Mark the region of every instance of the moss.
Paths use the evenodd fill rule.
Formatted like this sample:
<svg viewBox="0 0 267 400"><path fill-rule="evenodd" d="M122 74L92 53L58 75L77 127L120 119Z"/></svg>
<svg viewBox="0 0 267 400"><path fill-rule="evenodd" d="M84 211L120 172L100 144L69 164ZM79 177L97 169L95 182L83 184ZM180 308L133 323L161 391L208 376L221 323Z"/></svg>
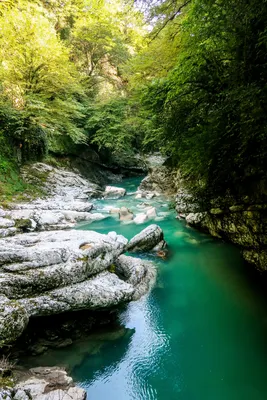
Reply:
<svg viewBox="0 0 267 400"><path fill-rule="evenodd" d="M116 265L115 264L111 264L108 269L109 272L114 273L116 272Z"/></svg>
<svg viewBox="0 0 267 400"><path fill-rule="evenodd" d="M15 227L22 230L23 231L25 231L31 228L31 220L29 219L19 219L15 221Z"/></svg>
<svg viewBox="0 0 267 400"><path fill-rule="evenodd" d="M77 261L80 261L87 262L89 258L88 256L85 256L77 258Z"/></svg>
<svg viewBox="0 0 267 400"><path fill-rule="evenodd" d="M12 378L13 377L0 377L0 388L13 388L14 386L14 382Z"/></svg>

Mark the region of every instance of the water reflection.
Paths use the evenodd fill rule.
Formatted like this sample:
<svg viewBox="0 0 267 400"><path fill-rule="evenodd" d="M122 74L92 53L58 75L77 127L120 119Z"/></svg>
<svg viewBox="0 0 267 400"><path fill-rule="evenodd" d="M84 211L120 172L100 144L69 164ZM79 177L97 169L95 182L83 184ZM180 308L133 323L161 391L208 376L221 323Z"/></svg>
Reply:
<svg viewBox="0 0 267 400"><path fill-rule="evenodd" d="M151 297L149 302L146 297L137 302L132 302L121 316L121 322L129 329L135 329L128 344L122 340L113 344L107 345L99 355L89 358L78 368L73 370L73 378L82 383L83 387L86 387L89 398L104 399L108 395L109 399L113 400L122 399L157 399L157 391L153 384L153 377L157 376L162 367L161 362L164 353L166 355L170 350L169 339L163 330L160 318L160 314L156 300ZM121 356L125 350L125 355ZM101 364L104 359L104 365Z"/></svg>

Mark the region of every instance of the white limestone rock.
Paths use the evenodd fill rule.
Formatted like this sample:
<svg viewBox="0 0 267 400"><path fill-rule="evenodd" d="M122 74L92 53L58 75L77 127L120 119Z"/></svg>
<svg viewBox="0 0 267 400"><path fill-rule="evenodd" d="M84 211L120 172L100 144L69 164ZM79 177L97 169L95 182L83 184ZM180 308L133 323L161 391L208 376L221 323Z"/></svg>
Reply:
<svg viewBox="0 0 267 400"><path fill-rule="evenodd" d="M6 238L4 237L14 236L16 234L17 230L15 227L10 227L12 228L8 228L0 229L0 238Z"/></svg>
<svg viewBox="0 0 267 400"><path fill-rule="evenodd" d="M127 250L133 252L140 252L149 251L153 249L156 245L164 239L162 230L158 225L152 224L154 225L150 225L135 236L131 239L127 246Z"/></svg>
<svg viewBox="0 0 267 400"><path fill-rule="evenodd" d="M134 217L133 222L137 224L141 224L145 223L148 219L148 218L147 214L143 213L138 213L140 214L137 214L135 218Z"/></svg>
<svg viewBox="0 0 267 400"><path fill-rule="evenodd" d="M128 240L118 235L114 238L91 231L74 231L59 231L35 233L17 235L13 238L0 240L0 280L0 294L4 294L10 298L18 299L27 296L27 297L36 295L48 290L84 281L85 279L106 269L124 250Z"/></svg>
<svg viewBox="0 0 267 400"><path fill-rule="evenodd" d="M27 311L30 316L43 316L57 314L72 311L87 309L93 310L114 307L120 304L132 301L135 290L133 286L122 280L115 274L106 271L100 273L95 276L80 283L75 284L56 289L35 297L21 299L20 302Z"/></svg>
<svg viewBox="0 0 267 400"><path fill-rule="evenodd" d="M21 335L27 325L29 320L29 316L25 308L18 302L13 300L9 300L6 296L0 295L0 348L3 346L13 342Z"/></svg>
<svg viewBox="0 0 267 400"><path fill-rule="evenodd" d="M133 220L134 216L134 214L126 207L122 207L120 208L119 217L120 221L129 221Z"/></svg>
<svg viewBox="0 0 267 400"><path fill-rule="evenodd" d="M10 228L15 226L15 222L11 219L0 217L0 228Z"/></svg>
<svg viewBox="0 0 267 400"><path fill-rule="evenodd" d="M146 214L149 220L150 219L155 219L157 216L156 208L155 207L151 207L146 210Z"/></svg>
<svg viewBox="0 0 267 400"><path fill-rule="evenodd" d="M201 223L205 218L207 213L203 212L199 212L197 213L190 213L186 216L185 220L186 219L187 224L193 226L197 226L201 224Z"/></svg>
<svg viewBox="0 0 267 400"><path fill-rule="evenodd" d="M29 371L31 376L26 378L17 384L14 389L14 400L59 400L63 399L68 400L86 400L86 392L81 388L75 387L73 381L62 368L56 367L40 367L38 368L34 368Z"/></svg>
<svg viewBox="0 0 267 400"><path fill-rule="evenodd" d="M130 301L139 297L148 290L155 276L155 271L150 263L137 260L132 264L130 277L128 263L123 258L120 264L120 272L127 278L122 280L120 275L108 271L109 267L115 264L119 257L127 248L128 240L115 232L104 235L91 231L71 230L21 234L10 238L0 239L0 329L1 345L12 343L19 337L27 325L30 317L38 317L86 309L90 310L110 308ZM153 247L150 242L156 233L152 226L151 232L147 232L141 246ZM136 248L139 241L135 241Z"/></svg>
<svg viewBox="0 0 267 400"><path fill-rule="evenodd" d="M153 264L149 261L123 255L120 255L116 261L116 265L118 272L122 274L125 278L126 282L134 286L133 300L136 300L149 291L154 284L156 279L156 270Z"/></svg>
<svg viewBox="0 0 267 400"><path fill-rule="evenodd" d="M123 188L121 188L113 186L106 186L103 196L104 198L113 199L117 199L125 196L126 194L126 190Z"/></svg>

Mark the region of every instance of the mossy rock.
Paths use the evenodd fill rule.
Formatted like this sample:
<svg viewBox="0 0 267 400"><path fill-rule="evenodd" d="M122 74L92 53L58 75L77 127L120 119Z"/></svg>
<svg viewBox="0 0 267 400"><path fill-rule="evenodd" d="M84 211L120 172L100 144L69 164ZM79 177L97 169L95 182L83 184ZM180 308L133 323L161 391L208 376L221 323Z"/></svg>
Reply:
<svg viewBox="0 0 267 400"><path fill-rule="evenodd" d="M111 273L116 273L116 265L113 264L109 266L108 271Z"/></svg>
<svg viewBox="0 0 267 400"><path fill-rule="evenodd" d="M28 231L32 227L32 223L30 219L19 219L15 221L15 227L23 231L24 232Z"/></svg>

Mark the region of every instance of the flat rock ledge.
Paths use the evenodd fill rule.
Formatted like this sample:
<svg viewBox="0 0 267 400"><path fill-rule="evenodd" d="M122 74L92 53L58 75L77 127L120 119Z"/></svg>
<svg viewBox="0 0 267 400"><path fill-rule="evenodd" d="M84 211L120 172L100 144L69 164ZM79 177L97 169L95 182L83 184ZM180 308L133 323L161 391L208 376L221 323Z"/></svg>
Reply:
<svg viewBox="0 0 267 400"><path fill-rule="evenodd" d="M31 369L23 379L12 388L0 388L0 400L58 400L62 399L67 400L86 400L86 392L81 388L75 387L73 381L62 368L56 367L51 367L47 368L42 367Z"/></svg>
<svg viewBox="0 0 267 400"><path fill-rule="evenodd" d="M27 326L29 318L51 315L85 309L89 310L108 309L138 298L147 292L155 280L156 274L155 268L150 262L122 255L128 248L128 240L114 232L104 235L91 231L68 230L70 231L58 231L22 234L0 240L0 347L13 343L20 336ZM144 251L148 251L163 239L163 231L156 225L152 225L141 232L134 242L132 248Z"/></svg>

